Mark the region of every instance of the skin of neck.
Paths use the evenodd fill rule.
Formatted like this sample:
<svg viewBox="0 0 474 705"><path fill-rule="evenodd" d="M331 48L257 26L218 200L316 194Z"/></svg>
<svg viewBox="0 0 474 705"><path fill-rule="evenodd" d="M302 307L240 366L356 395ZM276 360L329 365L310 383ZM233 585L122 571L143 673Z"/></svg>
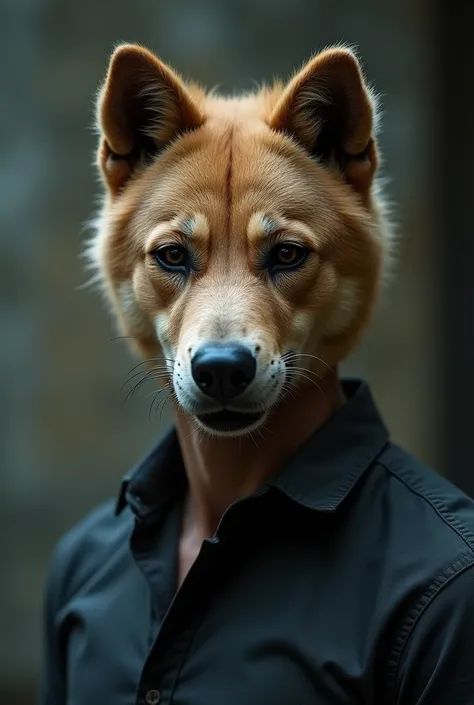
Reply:
<svg viewBox="0 0 474 705"><path fill-rule="evenodd" d="M307 383L301 384L291 396L286 396L271 412L263 427L252 434L238 437L212 437L198 430L193 419L177 408L175 412L176 426L189 484L189 492L182 533L193 535L195 541L201 541L214 535L222 515L233 502L253 492L280 469L282 465L312 433L328 419L345 401L341 384L335 371L330 371L318 386Z"/></svg>

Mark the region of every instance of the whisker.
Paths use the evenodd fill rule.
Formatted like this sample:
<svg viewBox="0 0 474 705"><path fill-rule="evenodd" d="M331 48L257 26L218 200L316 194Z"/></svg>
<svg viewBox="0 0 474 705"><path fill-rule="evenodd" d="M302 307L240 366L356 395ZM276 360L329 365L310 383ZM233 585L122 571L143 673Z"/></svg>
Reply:
<svg viewBox="0 0 474 705"><path fill-rule="evenodd" d="M172 400L174 396L174 391L172 390L170 394L160 402L159 406L160 408L159 417L161 423L162 417L162 415L166 404L170 399Z"/></svg>
<svg viewBox="0 0 474 705"><path fill-rule="evenodd" d="M160 400L159 397L161 392L165 391L165 387L164 389L157 391L151 403L149 409L148 418L149 424L151 421L151 417L153 412L154 406L156 413L163 402L165 403L171 397L172 393L169 393L167 396Z"/></svg>
<svg viewBox="0 0 474 705"><path fill-rule="evenodd" d="M259 446L254 436L254 431L250 431L249 434L249 436L252 441L256 447L258 450L259 448Z"/></svg>
<svg viewBox="0 0 474 705"><path fill-rule="evenodd" d="M156 395L151 402L148 413L148 422L151 423L151 418L154 405L156 401Z"/></svg>
<svg viewBox="0 0 474 705"><path fill-rule="evenodd" d="M321 393L324 393L322 388L318 385L316 381L307 375L297 371L293 375L289 375L294 377L300 377L315 385Z"/></svg>
<svg viewBox="0 0 474 705"><path fill-rule="evenodd" d="M107 339L106 341L107 343L117 341L115 340L128 339L137 340L139 339L133 336L114 336L112 337Z"/></svg>
<svg viewBox="0 0 474 705"><path fill-rule="evenodd" d="M139 386L148 381L154 379L160 379L160 376L155 374L151 371L150 373L146 375L136 383L135 384L132 388L126 395L125 400L126 401L133 396L135 392L138 388Z"/></svg>
<svg viewBox="0 0 474 705"><path fill-rule="evenodd" d="M199 435L202 431L199 426L195 425L195 426L193 429L183 440L184 441L188 440L189 438L195 434Z"/></svg>
<svg viewBox="0 0 474 705"><path fill-rule="evenodd" d="M328 385L329 381L324 377L322 377L313 371L298 367L291 366L288 370L288 377L294 376L293 377L300 375L305 376L313 374L312 375L323 385ZM313 380L317 387L322 390L320 386Z"/></svg>
<svg viewBox="0 0 474 705"><path fill-rule="evenodd" d="M318 380L326 382L325 378L320 375L314 371L306 368L294 366L295 365L290 365L287 369L288 372L295 371L305 372L305 373L314 375Z"/></svg>
<svg viewBox="0 0 474 705"><path fill-rule="evenodd" d="M173 363L174 361L170 359L161 357L157 357L153 358L150 358L142 361L130 369L129 374L133 372L140 367L149 363L167 361Z"/></svg>
<svg viewBox="0 0 474 705"><path fill-rule="evenodd" d="M125 382L122 386L121 391L125 388L125 386L135 378L140 375L144 375L145 379L151 373L157 373L157 379L161 376L164 378L170 376L167 368L154 366L148 370L141 370L129 376Z"/></svg>
<svg viewBox="0 0 474 705"><path fill-rule="evenodd" d="M297 398L297 385L295 380L299 377L306 379L313 384L322 392L323 391L316 381L307 376L307 373L312 373L321 381L325 382L324 378L322 378L315 373L305 368L298 368L291 366L280 372L279 376L285 375L285 380L282 387L282 391L287 392L295 399Z"/></svg>
<svg viewBox="0 0 474 705"><path fill-rule="evenodd" d="M145 399L146 399L153 395L155 397L156 397L162 393L162 392L167 390L165 389L170 385L166 385L166 386L159 390L154 390L146 395L144 398Z"/></svg>
<svg viewBox="0 0 474 705"><path fill-rule="evenodd" d="M292 380L285 380L285 382L282 387L282 393L287 394L293 398L291 399L297 399L297 396L295 392L296 386L296 385L292 383Z"/></svg>
<svg viewBox="0 0 474 705"><path fill-rule="evenodd" d="M290 378L296 378L300 377L305 379L316 385L317 385L317 382L306 373L306 371L293 369L292 371L291 367L287 372L287 377Z"/></svg>
<svg viewBox="0 0 474 705"><path fill-rule="evenodd" d="M304 357L308 357L313 359L321 363L326 366L328 370L332 371L331 367L326 361L319 357L315 355L307 353L288 352L282 355L282 359L286 360L290 360L299 358Z"/></svg>
<svg viewBox="0 0 474 705"><path fill-rule="evenodd" d="M263 432L263 430L271 434L273 434L273 431L272 431L263 424L262 425L256 428L255 431L263 440L265 440L265 436Z"/></svg>

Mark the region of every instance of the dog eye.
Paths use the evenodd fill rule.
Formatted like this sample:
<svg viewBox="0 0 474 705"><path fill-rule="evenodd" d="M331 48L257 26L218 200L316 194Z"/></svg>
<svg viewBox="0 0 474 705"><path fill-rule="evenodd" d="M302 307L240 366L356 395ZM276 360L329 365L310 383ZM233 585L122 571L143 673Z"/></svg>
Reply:
<svg viewBox="0 0 474 705"><path fill-rule="evenodd" d="M153 255L158 264L165 270L175 272L186 272L189 268L189 254L185 247L178 245L169 245L158 248Z"/></svg>
<svg viewBox="0 0 474 705"><path fill-rule="evenodd" d="M267 266L271 273L286 270L295 269L302 265L306 259L308 254L308 249L300 245L289 243L280 243L270 250Z"/></svg>

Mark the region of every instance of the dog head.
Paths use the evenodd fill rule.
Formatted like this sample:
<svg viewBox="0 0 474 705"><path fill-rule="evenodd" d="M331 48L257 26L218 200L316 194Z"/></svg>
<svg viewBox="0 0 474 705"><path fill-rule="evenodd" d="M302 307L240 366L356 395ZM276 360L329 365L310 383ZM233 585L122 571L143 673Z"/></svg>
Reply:
<svg viewBox="0 0 474 705"><path fill-rule="evenodd" d="M375 180L379 158L375 137L376 105L353 52L339 47L319 53L287 83L237 98L220 97L184 83L178 75L146 49L125 44L114 51L98 102L99 149L97 162L106 188L103 206L89 252L123 330L147 359L163 355L177 403L210 433L234 435L249 432L263 422L270 409L281 400L289 386L313 379L342 360L357 344L373 309L390 243Z"/></svg>

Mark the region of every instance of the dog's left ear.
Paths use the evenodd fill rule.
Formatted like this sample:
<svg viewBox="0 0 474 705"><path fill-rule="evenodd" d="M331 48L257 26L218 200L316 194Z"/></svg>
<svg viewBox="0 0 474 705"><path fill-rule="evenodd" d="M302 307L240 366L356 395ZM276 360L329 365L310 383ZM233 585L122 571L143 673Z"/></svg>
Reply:
<svg viewBox="0 0 474 705"><path fill-rule="evenodd" d="M284 90L269 120L269 126L276 130L285 132L294 138L313 156L326 165L336 163L348 182L358 191L363 192L369 188L376 168L378 159L373 128L374 118L371 98L356 57L349 49L334 48L326 50L313 58L302 70L297 73Z"/></svg>

